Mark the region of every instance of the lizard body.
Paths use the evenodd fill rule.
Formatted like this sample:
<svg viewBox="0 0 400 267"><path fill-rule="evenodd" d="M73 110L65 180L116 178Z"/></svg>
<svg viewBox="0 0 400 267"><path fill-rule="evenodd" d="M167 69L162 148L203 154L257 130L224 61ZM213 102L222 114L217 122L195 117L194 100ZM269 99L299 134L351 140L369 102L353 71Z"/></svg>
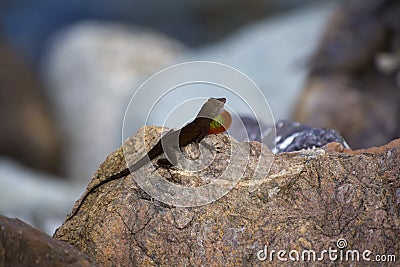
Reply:
<svg viewBox="0 0 400 267"><path fill-rule="evenodd" d="M224 105L227 99L223 98L210 98L202 107L194 120L179 130L174 131L172 130L163 135L159 141L149 150L145 156L144 156L134 164L111 176L100 182L94 186L85 194L77 208L73 212L69 219L76 215L86 199L91 193L101 186L111 181L122 178L139 169L161 154L165 153L168 159L159 159L157 163L160 165L163 164L175 165L176 158L169 151L178 149L186 146L193 142L200 143L209 132L210 124L214 121L213 118L215 118L224 112Z"/></svg>

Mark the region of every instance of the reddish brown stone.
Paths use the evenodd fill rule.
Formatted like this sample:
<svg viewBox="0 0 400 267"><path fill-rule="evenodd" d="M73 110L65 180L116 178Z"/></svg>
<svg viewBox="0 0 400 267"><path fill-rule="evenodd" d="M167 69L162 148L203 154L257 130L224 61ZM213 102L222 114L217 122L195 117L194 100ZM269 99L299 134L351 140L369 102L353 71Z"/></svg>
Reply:
<svg viewBox="0 0 400 267"><path fill-rule="evenodd" d="M340 143L333 142L326 145L326 147L328 151L332 150L337 152L341 152L352 155L366 153L377 154L381 154L388 150L400 147L400 139L396 139L385 145L378 147L373 147L366 149L364 149L352 150L348 148L344 148Z"/></svg>
<svg viewBox="0 0 400 267"><path fill-rule="evenodd" d="M399 261L400 239L400 148L398 140L372 153L326 153L323 149L276 154L270 173L264 175L259 187L251 192L249 186L255 183L254 170L262 144L252 141L249 163L240 182L225 196L211 204L192 208L177 208L162 203L150 197L138 187L131 175L123 179L105 184L87 198L78 213L60 227L54 236L75 246L103 265L168 266L253 266L261 264L256 254L266 246L271 250L314 250L318 252L328 248L337 249L337 241L344 238L347 242L346 249L363 251L369 249L375 254L395 255ZM126 166L122 147L108 157L97 172L89 188ZM229 144L235 144L234 140L214 135L205 139L218 144L220 152L210 168L214 170L228 162L225 156L229 154ZM325 257L323 261L301 262L299 266L306 264L313 266L341 264ZM174 170L169 171L176 176L175 181L198 178L196 174L187 174ZM343 262L357 266L380 266L375 262ZM141 139L127 141L138 151L144 151L139 147ZM281 266L282 262L277 259L275 254L275 260L263 262L274 266ZM215 179L212 172L206 172L206 178ZM159 169L166 178L171 174ZM397 266L394 262L386 266Z"/></svg>
<svg viewBox="0 0 400 267"><path fill-rule="evenodd" d="M88 256L65 242L56 240L42 232L32 227L18 219L11 219L0 215L0 266L95 266Z"/></svg>

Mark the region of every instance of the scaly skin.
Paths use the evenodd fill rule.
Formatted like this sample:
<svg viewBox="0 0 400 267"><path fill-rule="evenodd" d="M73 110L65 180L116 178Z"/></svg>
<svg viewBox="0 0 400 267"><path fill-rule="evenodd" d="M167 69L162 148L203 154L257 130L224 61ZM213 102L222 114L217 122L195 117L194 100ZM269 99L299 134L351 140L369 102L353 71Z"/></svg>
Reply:
<svg viewBox="0 0 400 267"><path fill-rule="evenodd" d="M126 176L142 167L158 156L162 154L167 150L177 149L174 145L177 140L179 148L183 148L193 142L200 143L208 133L213 119L224 112L224 105L227 99L223 98L210 98L202 107L195 119L191 122L183 127L182 129L166 133L149 152L134 164L127 168L107 178L91 188L84 196L78 206L67 220L68 220L77 214L87 197L94 191L101 186L111 181L126 177ZM161 159L158 161L159 165L168 163L174 166L166 159Z"/></svg>

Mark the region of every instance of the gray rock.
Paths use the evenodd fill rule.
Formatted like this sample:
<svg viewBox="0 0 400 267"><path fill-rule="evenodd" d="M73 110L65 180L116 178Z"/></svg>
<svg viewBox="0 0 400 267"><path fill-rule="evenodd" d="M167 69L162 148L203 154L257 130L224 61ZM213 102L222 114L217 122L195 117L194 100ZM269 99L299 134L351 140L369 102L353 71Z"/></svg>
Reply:
<svg viewBox="0 0 400 267"><path fill-rule="evenodd" d="M311 126L288 120L279 120L274 125L259 123L253 118L244 116L239 118L242 120L245 130L242 134L238 128L229 129L241 133L238 135L234 136L239 142L250 141L256 141L261 142L269 147L275 154L286 152L298 151L304 149L311 149L324 146L329 143L334 142L340 143L345 148L349 148L349 146L339 132L333 129L319 128L315 128Z"/></svg>
<svg viewBox="0 0 400 267"><path fill-rule="evenodd" d="M9 217L17 217L43 230L48 234L52 234L65 218L65 215L81 192L81 187L77 185L71 185L71 183L43 173L29 169L5 158L0 158L0 179L1 183L0 190L0 213Z"/></svg>
<svg viewBox="0 0 400 267"><path fill-rule="evenodd" d="M180 61L201 60L215 61L227 64L240 70L250 77L260 88L268 100L275 118L280 119L289 118L293 107L307 74L307 61L315 49L325 26L328 16L335 6L331 4L321 4L292 11L284 15L263 20L257 23L247 26L216 44L192 51L185 55Z"/></svg>
<svg viewBox="0 0 400 267"><path fill-rule="evenodd" d="M323 147L325 145L332 142L336 142L342 144L346 148L350 148L342 136L334 129L318 128L314 128L308 125L302 124L288 120L280 120L275 124L276 130L276 135L275 142L276 148L273 153L291 152L306 149L311 149L319 147Z"/></svg>
<svg viewBox="0 0 400 267"><path fill-rule="evenodd" d="M182 45L164 36L143 29L127 27L119 24L102 22L86 21L73 26L54 36L49 45L49 51L43 61L43 76L50 88L48 93L54 104L58 118L63 127L67 149L65 164L65 168L69 176L79 179L88 179L109 151L117 147L121 142L121 131L123 115L129 98L142 80L164 67L183 50Z"/></svg>

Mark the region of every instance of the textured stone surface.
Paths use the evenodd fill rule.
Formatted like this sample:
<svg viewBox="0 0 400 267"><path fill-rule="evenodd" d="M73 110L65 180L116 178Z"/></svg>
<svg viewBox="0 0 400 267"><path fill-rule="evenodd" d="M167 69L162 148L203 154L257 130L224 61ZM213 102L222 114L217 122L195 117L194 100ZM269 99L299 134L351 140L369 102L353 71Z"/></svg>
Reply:
<svg viewBox="0 0 400 267"><path fill-rule="evenodd" d="M95 266L89 257L82 252L64 242L56 240L42 232L32 227L18 219L11 219L0 215L0 266Z"/></svg>
<svg viewBox="0 0 400 267"><path fill-rule="evenodd" d="M276 155L270 172L264 176L259 187L251 189L255 164L262 144L251 141L249 164L242 178L233 190L220 199L208 205L192 208L178 208L163 204L151 198L136 185L131 174L125 179L108 183L88 197L78 214L67 221L57 230L54 236L75 246L100 263L107 265L113 264L146 266L150 265L157 266L199 265L210 266L253 266L260 263L256 254L267 245L270 249L301 250L312 249L319 252L330 247L337 250L336 243L340 238L347 239L347 249L371 250L374 254L393 254L399 257L400 211L400 163L399 144L397 140L381 150L357 153L353 155L320 149ZM89 188L126 166L121 148L108 157L98 170ZM220 135L207 137L206 141L216 142L221 155L216 158L211 167L215 168L226 163L226 157L230 146L235 144L235 140ZM187 173L176 170L167 171L159 169L162 175L170 178L171 172L177 183L193 179ZM152 140L158 131L150 130L147 139ZM144 147L135 146L134 150L144 152ZM277 266L282 263L276 259L270 263ZM363 267L372 262L360 262ZM324 263L331 263L326 256ZM194 179L199 177L195 174L190 174ZM141 140L134 136L133 141ZM312 262L314 266L322 263Z"/></svg>

